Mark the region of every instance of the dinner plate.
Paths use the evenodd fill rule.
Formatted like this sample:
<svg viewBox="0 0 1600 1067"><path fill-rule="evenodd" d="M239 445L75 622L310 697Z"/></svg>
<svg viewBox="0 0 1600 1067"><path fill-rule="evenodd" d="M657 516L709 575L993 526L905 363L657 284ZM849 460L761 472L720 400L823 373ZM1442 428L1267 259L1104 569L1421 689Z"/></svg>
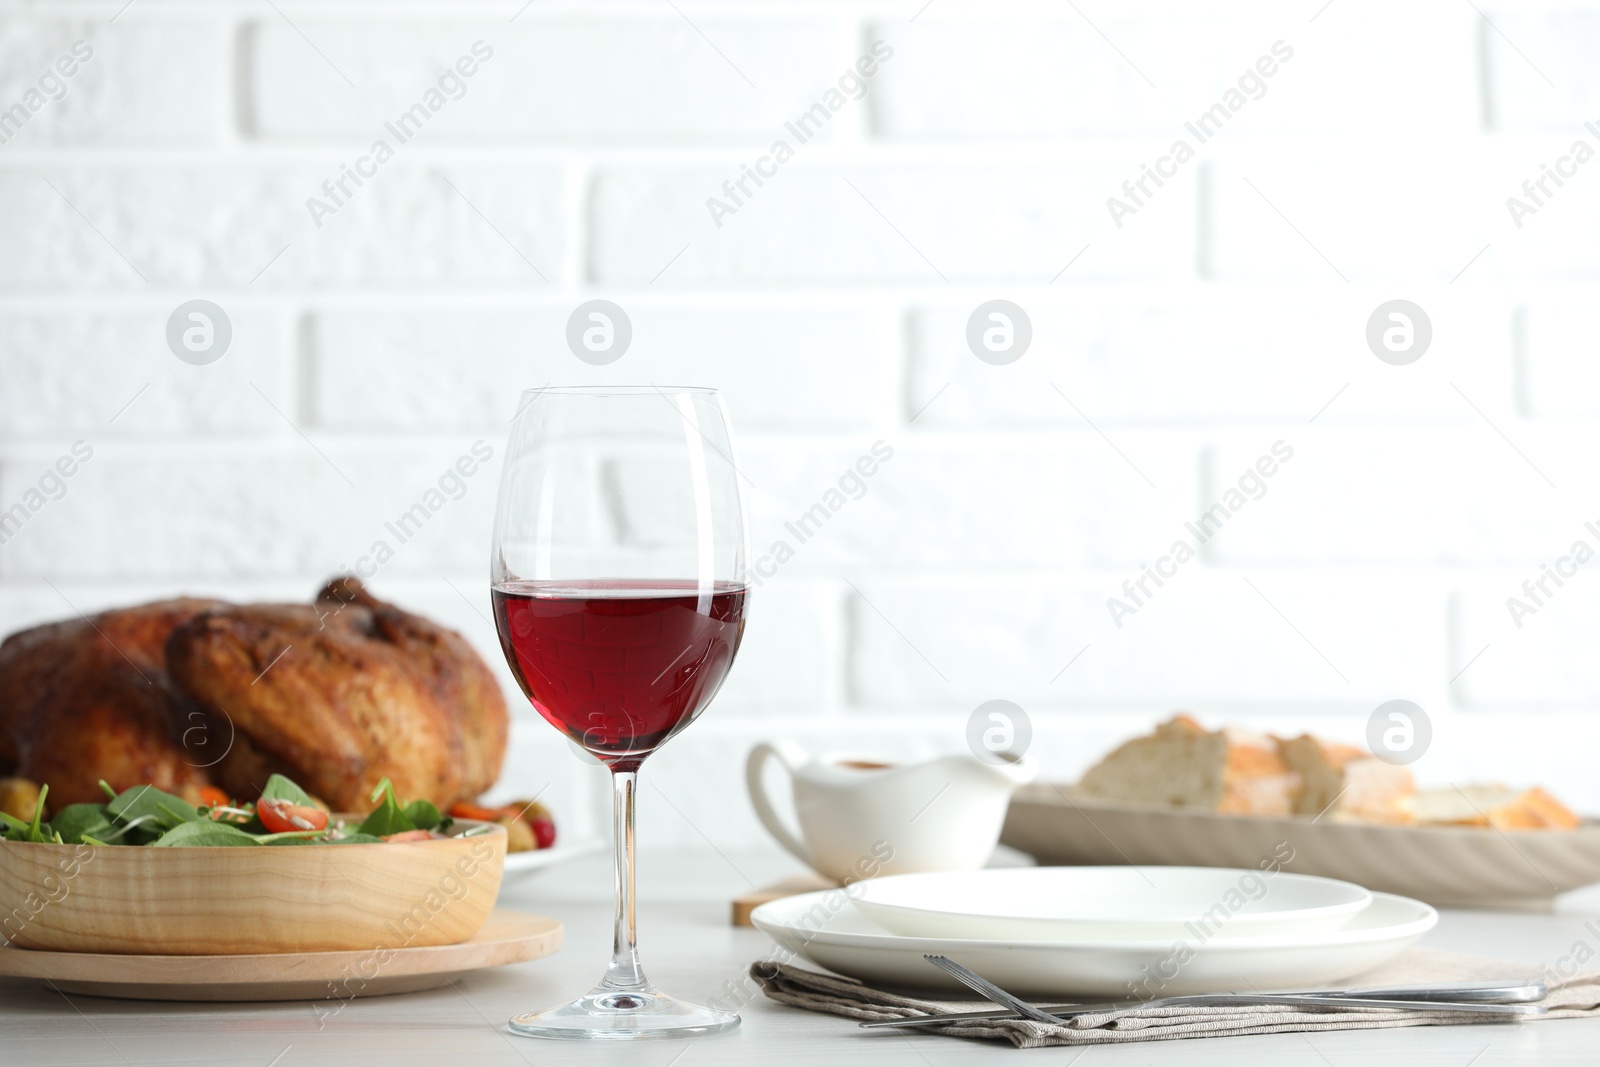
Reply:
<svg viewBox="0 0 1600 1067"><path fill-rule="evenodd" d="M574 841L559 841L549 848L507 854L504 864L503 880L519 879L550 867L603 851L608 847L609 842L599 838L587 838Z"/></svg>
<svg viewBox="0 0 1600 1067"><path fill-rule="evenodd" d="M1000 840L1047 865L1099 865L1112 864L1250 867L1275 854L1284 855L1283 870L1347 880L1374 890L1401 894L1439 905L1544 908L1554 895L1600 881L1600 825L1590 821L1572 830L1499 831L1491 828L1354 824L1303 817L1260 817L1090 801L1070 796L1070 787L1039 783L1021 789L1012 800Z"/></svg>
<svg viewBox="0 0 1600 1067"><path fill-rule="evenodd" d="M358 951L189 956L87 953L0 948L0 977L39 979L64 992L144 1000L195 1001L326 1001L330 1012L352 998L439 988L465 972L542 958L561 948L563 925L554 918L497 908L474 937L458 944L426 947L378 946Z"/></svg>
<svg viewBox="0 0 1600 1067"><path fill-rule="evenodd" d="M1206 867L1040 867L904 874L860 881L855 902L861 912L888 930L901 935L1025 941L1072 940L1132 940L1256 936L1324 931L1342 926L1370 904L1371 892L1352 883L1273 870Z"/></svg>
<svg viewBox="0 0 1600 1067"><path fill-rule="evenodd" d="M946 991L964 989L922 958L924 953L944 954L1010 991L1040 998L1081 996L1109 998L1317 986L1341 982L1383 964L1414 943L1437 923L1437 911L1422 902L1381 892L1343 928L1321 933L1259 937L1141 941L1025 942L974 939L905 937L885 930L860 913L844 890L831 890L781 899L756 907L751 920L780 946L771 959L785 963L797 956L836 973L881 986Z"/></svg>

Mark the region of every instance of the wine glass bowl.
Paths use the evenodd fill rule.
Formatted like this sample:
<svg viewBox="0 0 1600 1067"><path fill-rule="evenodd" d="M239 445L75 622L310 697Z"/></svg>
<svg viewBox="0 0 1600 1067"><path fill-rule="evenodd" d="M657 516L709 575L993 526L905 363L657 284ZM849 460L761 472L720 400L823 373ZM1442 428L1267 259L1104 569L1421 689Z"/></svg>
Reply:
<svg viewBox="0 0 1600 1067"><path fill-rule="evenodd" d="M514 1016L510 1029L527 1036L626 1039L707 1034L738 1026L737 1014L675 1000L655 989L644 976L636 949L633 884L634 802L638 769L649 755L696 719L714 697L739 650L748 599L744 567L748 557L738 472L725 410L715 389L648 387L544 388L525 393L513 423L501 479L491 559L491 590L496 626L508 664L535 711L612 772L617 873L617 910L613 959L603 980L588 994L566 1006Z"/></svg>
<svg viewBox="0 0 1600 1067"><path fill-rule="evenodd" d="M607 579L588 582L506 581L492 589L497 626L506 655L532 704L545 719L610 768L635 770L645 757L699 716L725 676L742 637L745 589L722 583L703 595L695 587L680 583Z"/></svg>

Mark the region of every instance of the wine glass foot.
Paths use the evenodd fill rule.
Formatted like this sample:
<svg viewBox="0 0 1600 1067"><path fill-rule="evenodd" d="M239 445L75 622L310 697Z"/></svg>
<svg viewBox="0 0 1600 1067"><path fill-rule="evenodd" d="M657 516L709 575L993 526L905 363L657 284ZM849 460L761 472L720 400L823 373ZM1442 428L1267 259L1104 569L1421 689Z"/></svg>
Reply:
<svg viewBox="0 0 1600 1067"><path fill-rule="evenodd" d="M509 1022L510 1031L518 1035L551 1039L638 1040L645 1039L693 1037L731 1030L739 1025L740 1017L735 1013L687 1003L655 991L596 990L573 1002L559 1007L516 1015Z"/></svg>

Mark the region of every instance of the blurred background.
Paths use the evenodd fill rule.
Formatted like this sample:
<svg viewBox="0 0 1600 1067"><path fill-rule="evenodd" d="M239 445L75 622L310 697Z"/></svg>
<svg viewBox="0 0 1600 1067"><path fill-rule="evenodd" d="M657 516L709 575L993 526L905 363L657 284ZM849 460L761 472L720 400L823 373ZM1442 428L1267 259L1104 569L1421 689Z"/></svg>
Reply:
<svg viewBox="0 0 1600 1067"><path fill-rule="evenodd" d="M1600 399L1592 310L1600 256L1600 4L1330 3L889 3L612 0L600 3L58 1L0 8L0 631L180 592L302 601L331 574L362 566L376 594L460 628L502 674L518 714L503 796L547 788L564 828L587 833L596 775L514 694L489 618L486 562L500 456L520 390L556 383L700 384L724 388L738 439L759 580L744 648L720 699L646 768L641 832L650 845L750 845L764 838L742 794L743 754L762 737L893 758L963 749L973 709L999 698L1024 708L1045 776L1070 780L1108 747L1182 707L1207 721L1361 741L1378 704L1404 698L1424 708L1433 732L1418 778L1543 783L1580 810L1600 811L1600 718L1600 515L1593 471ZM476 447L493 453L469 478L450 473Z"/></svg>

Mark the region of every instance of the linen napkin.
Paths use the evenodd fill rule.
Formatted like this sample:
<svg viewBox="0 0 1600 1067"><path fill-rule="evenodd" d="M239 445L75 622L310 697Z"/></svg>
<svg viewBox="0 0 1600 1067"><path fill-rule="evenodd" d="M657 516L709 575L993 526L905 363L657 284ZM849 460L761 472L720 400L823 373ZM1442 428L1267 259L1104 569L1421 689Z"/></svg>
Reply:
<svg viewBox="0 0 1600 1067"><path fill-rule="evenodd" d="M918 1028L926 1032L962 1037L1007 1040L1019 1048L1098 1044L1271 1033L1472 1024L1506 1025L1496 1017L1427 1010L1262 1005L1258 1006L1135 1008L1079 1017L1050 1025L1019 1018L970 1021ZM988 1009L988 1002L921 999L872 988L856 980L762 960L751 965L750 973L770 999L790 1006L862 1020L873 1020ZM1482 956L1413 948L1381 967L1339 984L1351 988L1359 987L1530 978L1540 975L1536 967ZM1600 971L1589 971L1550 981L1546 1015L1523 1017L1528 1020L1600 1016Z"/></svg>

